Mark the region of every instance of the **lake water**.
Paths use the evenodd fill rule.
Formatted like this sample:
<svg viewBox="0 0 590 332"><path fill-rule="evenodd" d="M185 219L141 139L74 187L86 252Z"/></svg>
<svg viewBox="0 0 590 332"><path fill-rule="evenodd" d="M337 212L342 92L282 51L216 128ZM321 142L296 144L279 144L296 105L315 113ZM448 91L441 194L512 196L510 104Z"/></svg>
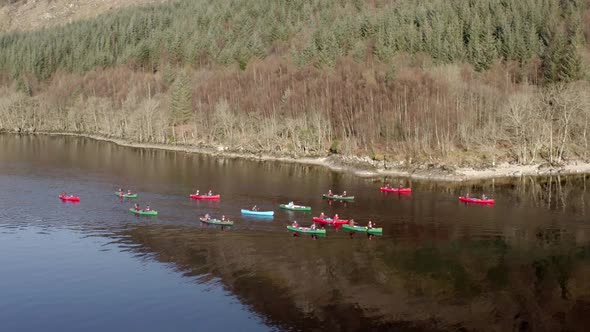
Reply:
<svg viewBox="0 0 590 332"><path fill-rule="evenodd" d="M83 138L48 136L24 136L0 134L0 319L3 331L344 331L586 331L590 325L590 208L589 176L504 179L464 183L402 181L413 188L412 195L382 194L378 188L385 181L398 184L399 178L366 179L313 166L212 157L175 152L129 148ZM294 237L284 227L294 220L308 226L320 212L365 223L370 219L383 229L383 236L370 238L328 228L326 238ZM485 193L497 200L494 207L461 204L456 197L466 192ZM233 218L236 226L229 228L202 225L197 219L206 213ZM239 209L253 206L276 211L274 218L241 217ZM353 203L329 202L320 196L329 189L357 196ZM195 190L220 192L221 201L190 201L187 195ZM138 217L127 211L136 202L159 211L159 217ZM312 214L279 210L278 204L290 202L312 206ZM120 187L138 192L138 200L121 200L112 193ZM81 203L62 203L56 196L64 190L81 196Z"/></svg>

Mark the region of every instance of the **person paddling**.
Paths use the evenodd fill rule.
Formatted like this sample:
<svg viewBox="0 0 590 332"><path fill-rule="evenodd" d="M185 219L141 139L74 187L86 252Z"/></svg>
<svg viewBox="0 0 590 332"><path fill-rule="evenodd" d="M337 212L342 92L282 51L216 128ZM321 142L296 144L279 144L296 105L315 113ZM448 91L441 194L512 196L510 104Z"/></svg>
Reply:
<svg viewBox="0 0 590 332"><path fill-rule="evenodd" d="M355 222L354 219L350 219L349 221L349 225L354 227L355 226Z"/></svg>
<svg viewBox="0 0 590 332"><path fill-rule="evenodd" d="M258 209L257 205L255 205L252 207L252 211L258 211Z"/></svg>
<svg viewBox="0 0 590 332"><path fill-rule="evenodd" d="M149 205L147 205L145 211L151 211L151 209Z"/></svg>
<svg viewBox="0 0 590 332"><path fill-rule="evenodd" d="M482 196L482 200L488 200L488 198L484 193Z"/></svg>
<svg viewBox="0 0 590 332"><path fill-rule="evenodd" d="M371 220L370 222L369 220L367 228L370 229L372 229L374 225Z"/></svg>
<svg viewBox="0 0 590 332"><path fill-rule="evenodd" d="M332 190L331 189L329 190L327 195L329 196L333 196Z"/></svg>
<svg viewBox="0 0 590 332"><path fill-rule="evenodd" d="M206 213L204 217L206 220L210 220L210 217L209 213Z"/></svg>
<svg viewBox="0 0 590 332"><path fill-rule="evenodd" d="M213 195L212 190L209 190L208 195L208 196L212 196Z"/></svg>
<svg viewBox="0 0 590 332"><path fill-rule="evenodd" d="M403 189L404 187L402 183L400 181L399 185L399 189Z"/></svg>
<svg viewBox="0 0 590 332"><path fill-rule="evenodd" d="M134 205L134 207L135 211L139 211L139 206L136 202Z"/></svg>
<svg viewBox="0 0 590 332"><path fill-rule="evenodd" d="M334 219L333 217L333 221L334 223L339 220L339 218L338 214L335 214Z"/></svg>
<svg viewBox="0 0 590 332"><path fill-rule="evenodd" d="M312 230L315 230L316 228L316 226L314 222L309 228Z"/></svg>
<svg viewBox="0 0 590 332"><path fill-rule="evenodd" d="M346 197L347 196L347 192L345 191L343 191L342 196L342 197Z"/></svg>
<svg viewBox="0 0 590 332"><path fill-rule="evenodd" d="M299 225L295 219L292 224L292 227L299 227Z"/></svg>
<svg viewBox="0 0 590 332"><path fill-rule="evenodd" d="M195 195L198 196L200 195L200 191L198 190L196 190Z"/></svg>
<svg viewBox="0 0 590 332"><path fill-rule="evenodd" d="M222 219L220 220L225 221L226 220L224 215L222 215Z"/></svg>
<svg viewBox="0 0 590 332"><path fill-rule="evenodd" d="M320 216L318 217L321 219L325 219L325 215L324 212L321 212Z"/></svg>
<svg viewBox="0 0 590 332"><path fill-rule="evenodd" d="M127 193L127 195L132 195L132 191L130 190L128 190Z"/></svg>

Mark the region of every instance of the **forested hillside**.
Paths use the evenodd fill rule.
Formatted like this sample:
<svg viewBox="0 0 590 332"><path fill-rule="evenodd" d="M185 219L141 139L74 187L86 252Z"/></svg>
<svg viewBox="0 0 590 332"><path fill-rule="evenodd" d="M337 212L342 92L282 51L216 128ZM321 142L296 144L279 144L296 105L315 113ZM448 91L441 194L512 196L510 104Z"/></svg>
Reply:
<svg viewBox="0 0 590 332"><path fill-rule="evenodd" d="M543 160L554 162L587 158L590 100L587 69L589 62L590 17L589 0L478 0L458 1L436 0L293 0L219 1L189 0L122 10L87 21L26 33L8 33L0 36L0 82L4 87L0 95L0 127L90 133L142 142L202 144L255 152L264 151L297 155L335 153L370 155L379 158L439 161L480 164L500 160L528 163Z"/></svg>

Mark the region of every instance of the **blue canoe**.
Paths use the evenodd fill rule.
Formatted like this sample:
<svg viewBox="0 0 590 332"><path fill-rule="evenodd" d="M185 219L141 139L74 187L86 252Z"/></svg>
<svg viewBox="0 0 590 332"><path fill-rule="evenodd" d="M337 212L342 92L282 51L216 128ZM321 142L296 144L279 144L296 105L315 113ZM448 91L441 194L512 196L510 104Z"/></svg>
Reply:
<svg viewBox="0 0 590 332"><path fill-rule="evenodd" d="M274 211L256 211L244 209L241 209L241 213L246 215L259 216L272 216L274 215Z"/></svg>

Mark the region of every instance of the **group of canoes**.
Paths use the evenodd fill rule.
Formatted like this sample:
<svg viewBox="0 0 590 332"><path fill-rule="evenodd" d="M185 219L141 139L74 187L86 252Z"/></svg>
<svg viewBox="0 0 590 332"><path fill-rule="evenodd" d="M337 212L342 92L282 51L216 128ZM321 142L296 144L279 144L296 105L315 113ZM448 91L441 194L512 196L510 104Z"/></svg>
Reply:
<svg viewBox="0 0 590 332"><path fill-rule="evenodd" d="M300 226L295 220L291 225L287 226L288 231L298 234L325 235L327 230L323 227L317 227L316 223L323 226L328 225L351 232L365 233L371 235L380 235L383 229L375 227L375 223L370 220L366 226L357 225L353 219L340 219L337 213L333 218L326 217L322 211L319 217L313 217L313 223L308 227ZM468 193L464 196L459 197L460 202L482 204L495 204L494 200L489 198L485 194L480 198L473 197ZM235 223L223 216L219 219L213 218L208 214L198 219L204 223L223 226L231 226ZM354 201L354 195L348 195L345 190L340 194L335 194L330 190L321 196L330 200L347 201L349 202ZM194 194L190 194L189 197L196 200L217 200L221 199L221 195L215 194L210 190L202 195L198 189ZM267 216L272 217L275 211L261 211L256 205L249 209L241 209L242 215L261 216ZM401 184L397 187L392 187L388 184L380 189L381 192L391 193L408 194L412 192L412 188L406 188ZM158 212L151 209L149 205L142 210L137 203L129 211L137 215L150 216L157 216ZM293 211L310 212L312 208L308 206L296 205L292 201L286 204L280 204L279 208ZM120 189L114 193L120 198L133 199L138 197L137 193L134 193L130 190L124 191ZM58 197L63 201L80 202L80 197L63 192Z"/></svg>
<svg viewBox="0 0 590 332"><path fill-rule="evenodd" d="M495 204L495 200L490 198L483 194L481 198L473 197L468 193L464 196L459 197L459 201L467 203L484 204L488 204L490 205ZM412 192L412 188L404 188L402 184L399 185L399 187L392 187L388 184L384 187L380 188L381 192L387 192L405 194L409 194Z"/></svg>
<svg viewBox="0 0 590 332"><path fill-rule="evenodd" d="M361 233L365 233L371 235L382 235L382 228L377 228L373 222L369 221L367 226L363 226L357 225L353 219L347 220L339 218L338 213L332 218L326 217L322 211L319 217L314 217L313 220L314 223L308 227L300 226L295 220L290 226L286 226L288 230L297 234L301 233L315 235L325 235L327 230L323 227L320 228L316 226L316 223L323 225L331 225L335 228L341 228L352 233L356 232Z"/></svg>

